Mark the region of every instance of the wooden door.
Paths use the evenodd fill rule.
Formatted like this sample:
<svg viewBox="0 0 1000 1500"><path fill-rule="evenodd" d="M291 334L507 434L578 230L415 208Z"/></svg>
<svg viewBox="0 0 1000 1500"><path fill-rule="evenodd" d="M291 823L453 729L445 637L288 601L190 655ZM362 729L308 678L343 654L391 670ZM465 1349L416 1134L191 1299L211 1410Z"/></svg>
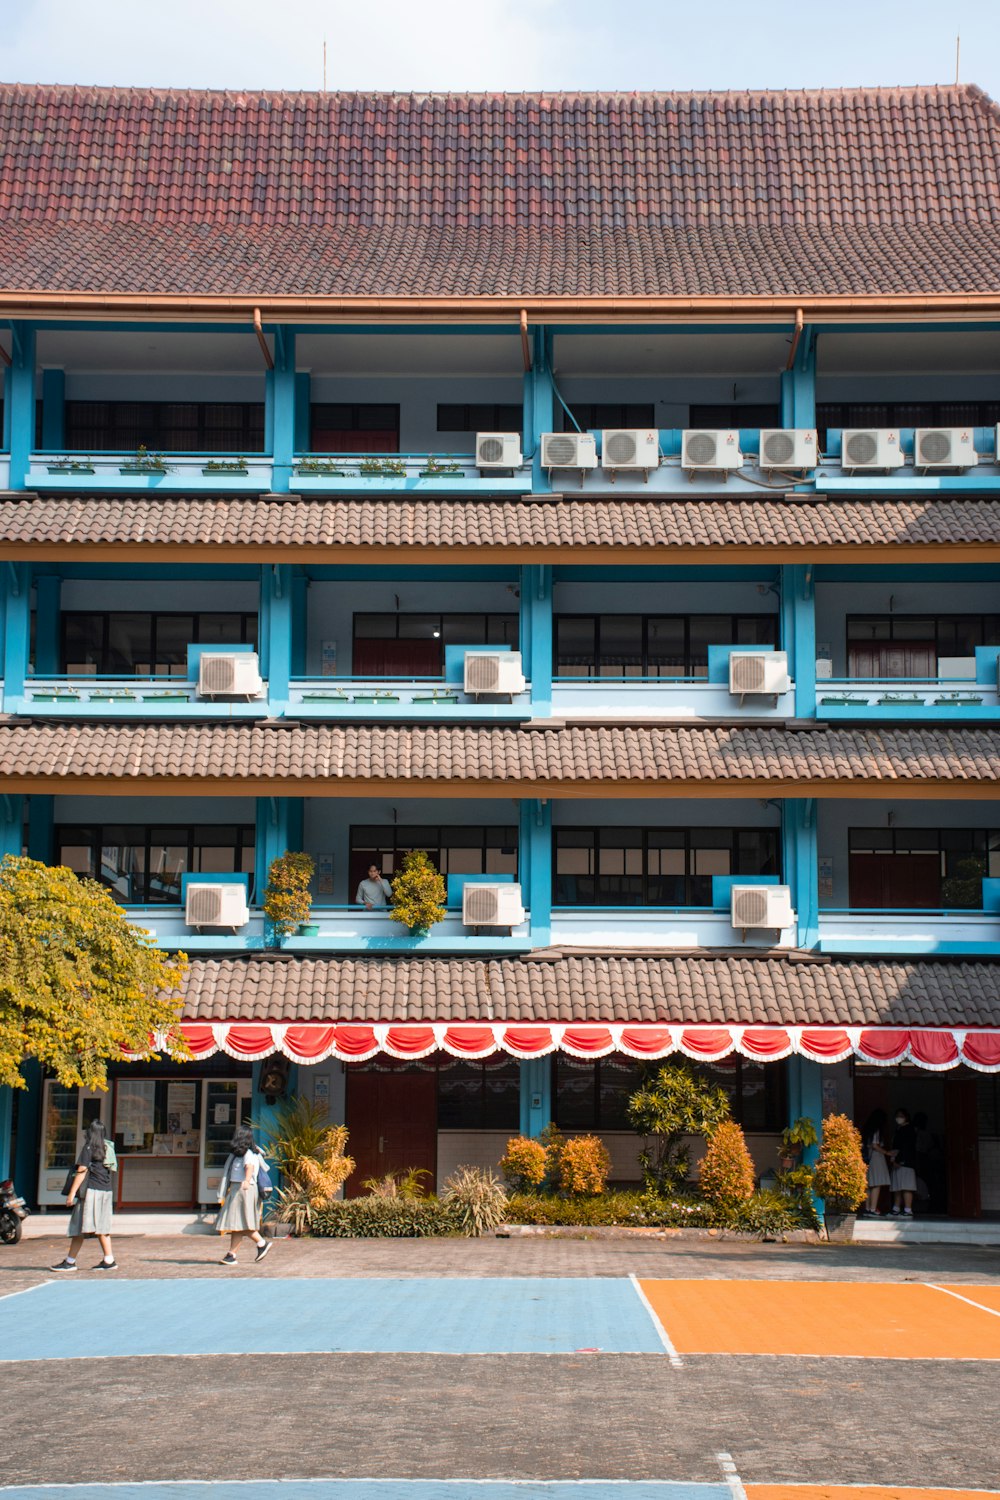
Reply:
<svg viewBox="0 0 1000 1500"><path fill-rule="evenodd" d="M849 857L849 902L852 909L933 909L939 907L941 896L940 857L936 854L897 854L852 852Z"/></svg>
<svg viewBox="0 0 1000 1500"><path fill-rule="evenodd" d="M944 1088L945 1110L945 1146L948 1188L948 1212L950 1216L964 1219L978 1218L981 1212L980 1197L979 1135L976 1079L946 1079Z"/></svg>
<svg viewBox="0 0 1000 1500"><path fill-rule="evenodd" d="M417 1167L432 1174L423 1183L429 1191L435 1190L437 1133L436 1077L433 1072L354 1072L349 1067L347 1078L347 1122L349 1133L349 1151L356 1161L356 1169L346 1184L345 1192L348 1197L362 1195L366 1180Z"/></svg>
<svg viewBox="0 0 1000 1500"><path fill-rule="evenodd" d="M906 679L935 678L937 674L936 648L933 642L908 641L904 642L850 642L848 646L849 660L848 670L850 678L865 679Z"/></svg>

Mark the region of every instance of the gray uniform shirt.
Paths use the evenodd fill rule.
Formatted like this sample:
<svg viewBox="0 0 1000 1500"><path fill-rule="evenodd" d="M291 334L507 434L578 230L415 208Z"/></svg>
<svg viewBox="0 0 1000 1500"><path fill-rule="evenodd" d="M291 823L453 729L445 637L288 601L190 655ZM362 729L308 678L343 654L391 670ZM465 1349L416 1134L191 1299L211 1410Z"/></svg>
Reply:
<svg viewBox="0 0 1000 1500"><path fill-rule="evenodd" d="M356 894L356 903L365 904L374 908L386 908L391 892L391 887L389 882L384 878L373 880L367 877L359 883Z"/></svg>

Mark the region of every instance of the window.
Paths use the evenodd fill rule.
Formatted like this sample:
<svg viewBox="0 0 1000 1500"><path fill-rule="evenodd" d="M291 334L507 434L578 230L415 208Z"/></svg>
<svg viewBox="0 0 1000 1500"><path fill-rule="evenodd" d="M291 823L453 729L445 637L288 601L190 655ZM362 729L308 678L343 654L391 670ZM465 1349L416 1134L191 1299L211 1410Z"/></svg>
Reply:
<svg viewBox="0 0 1000 1500"><path fill-rule="evenodd" d="M981 1138L1000 1138L1000 1079L993 1077L981 1077L977 1079L978 1133Z"/></svg>
<svg viewBox="0 0 1000 1500"><path fill-rule="evenodd" d="M1000 401L921 402L903 402L863 403L818 403L816 409L816 419L821 447L825 447L828 429L875 427L896 429L941 426L971 427L980 426L992 427L1000 421Z"/></svg>
<svg viewBox="0 0 1000 1500"><path fill-rule="evenodd" d="M310 409L310 451L314 453L329 452L356 453L396 453L399 449L399 404L313 403Z"/></svg>
<svg viewBox="0 0 1000 1500"><path fill-rule="evenodd" d="M573 416L580 429L592 431L615 428L628 429L651 429L656 427L655 406L654 402L626 403L577 403L572 406ZM575 431L573 422L564 411L562 415L563 431Z"/></svg>
<svg viewBox="0 0 1000 1500"><path fill-rule="evenodd" d="M722 614L681 616L603 615L559 615L554 618L554 669L557 677L608 678L705 678L708 672L708 645L751 645L774 649L777 644L779 623L777 614L741 615Z"/></svg>
<svg viewBox="0 0 1000 1500"><path fill-rule="evenodd" d="M519 614L451 613L409 613L381 612L354 615L352 669L355 675L384 677L397 676L440 676L444 669L444 647L449 644L468 645L505 645L516 651L519 640Z"/></svg>
<svg viewBox="0 0 1000 1500"><path fill-rule="evenodd" d="M761 429L782 427L780 406L777 402L751 405L722 404L712 405L692 405L689 410L688 428L702 428L713 430Z"/></svg>
<svg viewBox="0 0 1000 1500"><path fill-rule="evenodd" d="M516 1059L499 1054L480 1062L467 1062L442 1056L438 1060L437 1124L441 1130L518 1130L520 1120L520 1064Z"/></svg>
<svg viewBox="0 0 1000 1500"><path fill-rule="evenodd" d="M450 433L483 432L522 432L523 408L522 403L502 404L439 404L437 408L437 431Z"/></svg>
<svg viewBox="0 0 1000 1500"><path fill-rule="evenodd" d="M973 657L977 646L1000 644L1000 614L923 615L884 614L846 617L846 631L849 676L860 678L897 677L925 678L937 676L939 657Z"/></svg>
<svg viewBox="0 0 1000 1500"><path fill-rule="evenodd" d="M556 1126L565 1130L630 1130L627 1108L629 1098L660 1065L643 1063L614 1055L591 1062L555 1053L552 1060L553 1078L553 1103ZM694 1071L710 1083L722 1086L728 1095L733 1118L748 1132L777 1132L787 1123L785 1097L785 1067L773 1064L765 1066L733 1054L717 1063L696 1065Z"/></svg>
<svg viewBox="0 0 1000 1500"><path fill-rule="evenodd" d="M96 879L109 888L122 905L179 904L181 899L181 876L185 873L253 873L255 836L254 825L208 825L164 826L121 824L63 825L54 830L56 862L66 865L78 875Z"/></svg>
<svg viewBox="0 0 1000 1500"><path fill-rule="evenodd" d="M388 827L355 824L350 831L349 892L351 899L371 864L377 865L388 880L399 869L405 854L413 850L424 850L441 874L492 874L518 877L518 829L512 825L419 825Z"/></svg>
<svg viewBox="0 0 1000 1500"><path fill-rule="evenodd" d="M62 671L68 674L92 675L187 676L187 644L218 645L257 644L257 614L248 612L149 613L136 611L94 612L68 611L61 614Z"/></svg>
<svg viewBox="0 0 1000 1500"><path fill-rule="evenodd" d="M905 909L982 910L982 878L1000 876L1000 830L964 828L893 828L853 828L849 830L849 882L851 906L861 909Z"/></svg>
<svg viewBox="0 0 1000 1500"><path fill-rule="evenodd" d="M553 903L558 906L711 906L713 875L779 875L779 830L767 828L699 828L678 829L634 828L554 828Z"/></svg>
<svg viewBox="0 0 1000 1500"><path fill-rule="evenodd" d="M141 445L154 452L173 452L250 454L264 451L264 403L197 403L69 400L65 404L65 441L68 451L131 453Z"/></svg>

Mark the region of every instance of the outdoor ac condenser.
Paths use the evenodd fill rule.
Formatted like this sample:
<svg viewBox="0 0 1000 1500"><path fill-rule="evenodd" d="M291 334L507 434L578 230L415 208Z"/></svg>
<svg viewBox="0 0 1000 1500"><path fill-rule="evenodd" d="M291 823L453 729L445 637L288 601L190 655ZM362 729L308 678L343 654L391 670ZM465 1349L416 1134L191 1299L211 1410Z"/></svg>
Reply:
<svg viewBox="0 0 1000 1500"><path fill-rule="evenodd" d="M245 925L249 920L245 886L241 883L228 883L192 882L187 885L185 909L185 921L187 926L199 929L204 927L236 929Z"/></svg>
<svg viewBox="0 0 1000 1500"><path fill-rule="evenodd" d="M914 467L919 470L948 469L967 469L978 465L978 454L975 448L973 430L969 428L932 428L916 430L914 444Z"/></svg>
<svg viewBox="0 0 1000 1500"><path fill-rule="evenodd" d="M248 700L260 695L263 685L259 670L259 659L256 653L203 652L200 657L197 694L202 698L218 696L245 696Z"/></svg>
<svg viewBox="0 0 1000 1500"><path fill-rule="evenodd" d="M887 429L844 429L842 433L841 466L845 471L866 470L883 471L902 467L905 462L898 431Z"/></svg>
<svg viewBox="0 0 1000 1500"><path fill-rule="evenodd" d="M564 433L542 433L541 438L541 464L544 469L562 468L583 470L597 468L596 440L592 432L568 432Z"/></svg>
<svg viewBox="0 0 1000 1500"><path fill-rule="evenodd" d="M469 696L490 695L514 695L524 691L526 684L522 668L522 658L520 652L478 652L468 651L464 658L464 691Z"/></svg>
<svg viewBox="0 0 1000 1500"><path fill-rule="evenodd" d="M463 887L462 921L465 927L512 927L520 925L525 919L520 885L515 883L491 883L467 883Z"/></svg>
<svg viewBox="0 0 1000 1500"><path fill-rule="evenodd" d="M731 889L731 925L738 930L761 929L781 930L792 926L796 920L796 914L792 908L790 887L770 885L734 885Z"/></svg>
<svg viewBox="0 0 1000 1500"><path fill-rule="evenodd" d="M782 470L805 470L815 468L818 462L818 438L816 429L761 429L760 437L759 467L764 471Z"/></svg>
<svg viewBox="0 0 1000 1500"><path fill-rule="evenodd" d="M613 429L603 429L601 463L604 470L656 470L659 466L659 435L657 430Z"/></svg>
<svg viewBox="0 0 1000 1500"><path fill-rule="evenodd" d="M476 467L480 469L518 469L522 464L521 442L519 433L476 433Z"/></svg>
<svg viewBox="0 0 1000 1500"><path fill-rule="evenodd" d="M732 695L752 695L775 696L788 692L791 686L788 672L787 653L776 651L734 651L729 655L729 690Z"/></svg>
<svg viewBox="0 0 1000 1500"><path fill-rule="evenodd" d="M681 468L688 473L703 471L727 471L740 469L744 461L739 444L739 432L735 430L685 430L682 434Z"/></svg>

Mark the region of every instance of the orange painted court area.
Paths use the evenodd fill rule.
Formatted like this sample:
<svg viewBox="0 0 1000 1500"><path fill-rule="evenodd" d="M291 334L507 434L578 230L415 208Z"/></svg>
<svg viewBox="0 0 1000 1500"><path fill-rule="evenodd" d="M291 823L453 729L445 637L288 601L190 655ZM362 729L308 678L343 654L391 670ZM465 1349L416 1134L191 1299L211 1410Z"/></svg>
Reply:
<svg viewBox="0 0 1000 1500"><path fill-rule="evenodd" d="M933 1489L898 1487L783 1485L746 1485L747 1500L987 1500L990 1495L1000 1495L1000 1491Z"/></svg>
<svg viewBox="0 0 1000 1500"><path fill-rule="evenodd" d="M920 1283L868 1283L687 1280L644 1280L640 1284L677 1353L828 1356L916 1359L922 1358L1000 1360L1000 1318L987 1309L1000 1305L1000 1287L955 1286L961 1296L984 1304L981 1308Z"/></svg>

